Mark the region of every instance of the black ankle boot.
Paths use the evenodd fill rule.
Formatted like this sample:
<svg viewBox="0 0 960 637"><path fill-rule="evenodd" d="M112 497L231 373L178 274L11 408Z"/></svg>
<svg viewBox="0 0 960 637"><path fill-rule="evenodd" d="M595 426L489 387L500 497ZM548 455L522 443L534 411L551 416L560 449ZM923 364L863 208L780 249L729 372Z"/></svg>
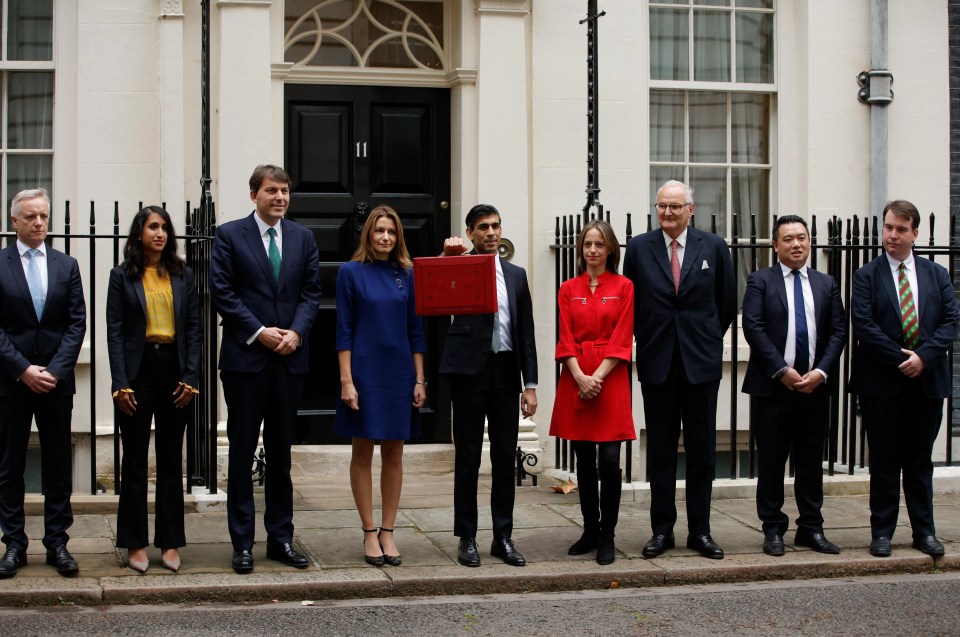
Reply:
<svg viewBox="0 0 960 637"><path fill-rule="evenodd" d="M597 549L596 562L601 565L607 565L614 562L616 553L614 541L614 533L611 531L605 531L600 533L597 544Z"/></svg>
<svg viewBox="0 0 960 637"><path fill-rule="evenodd" d="M568 551L568 555L582 555L597 549L598 545L598 536L596 532L585 529L580 539L571 546Z"/></svg>

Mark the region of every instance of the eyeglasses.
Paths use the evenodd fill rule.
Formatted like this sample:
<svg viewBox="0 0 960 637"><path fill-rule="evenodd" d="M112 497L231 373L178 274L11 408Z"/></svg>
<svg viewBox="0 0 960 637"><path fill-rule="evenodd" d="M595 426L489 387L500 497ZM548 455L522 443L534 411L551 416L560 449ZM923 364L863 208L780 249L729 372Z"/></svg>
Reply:
<svg viewBox="0 0 960 637"><path fill-rule="evenodd" d="M673 213L678 213L682 209L687 206L691 205L691 203L686 203L682 204L676 203L664 204L666 203L655 203L654 206L658 212L665 212L668 208Z"/></svg>

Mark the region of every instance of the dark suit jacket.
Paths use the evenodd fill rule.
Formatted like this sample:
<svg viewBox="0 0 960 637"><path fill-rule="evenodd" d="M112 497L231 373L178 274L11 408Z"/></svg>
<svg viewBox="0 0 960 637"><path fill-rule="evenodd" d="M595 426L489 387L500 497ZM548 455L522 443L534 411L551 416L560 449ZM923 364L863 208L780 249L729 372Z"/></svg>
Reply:
<svg viewBox="0 0 960 637"><path fill-rule="evenodd" d="M687 378L693 384L719 381L722 375L723 336L736 314L736 281L729 250L723 239L715 235L689 227L682 265L679 292L675 288L663 232L659 229L632 238L627 245L623 273L634 283L635 305L636 364L639 380L644 383L661 384L665 382L671 365L675 343L678 342Z"/></svg>
<svg viewBox="0 0 960 637"><path fill-rule="evenodd" d="M857 340L850 382L850 391L861 396L896 396L913 382L898 370L898 366L908 358L900 351L903 345L899 298L886 254L859 268L854 275L854 289L851 303L853 336ZM948 349L956 337L958 315L954 288L945 268L929 260L915 256L918 290L913 291L919 306L920 343L915 351L925 365L920 386L927 399L946 398L951 392L951 376L947 358Z"/></svg>
<svg viewBox="0 0 960 637"><path fill-rule="evenodd" d="M17 246L13 244L0 251L0 371L0 397L13 397L19 377L32 364L43 366L60 380L50 395L66 395L75 393L74 369L84 338L86 327L86 312L78 263L74 258L48 247L46 251L48 274L47 294L42 319L37 318Z"/></svg>
<svg viewBox="0 0 960 637"><path fill-rule="evenodd" d="M781 382L771 377L786 365L783 355L786 344L789 315L786 283L781 266L777 264L750 274L743 299L742 320L744 335L751 348L750 357L742 389L746 393L759 396L770 396ZM837 364L846 342L846 319L838 285L833 277L808 268L809 281L814 299L814 310L817 336L813 369L818 368L832 376L836 371Z"/></svg>
<svg viewBox="0 0 960 637"><path fill-rule="evenodd" d="M491 346L494 322L494 314L456 315L448 330L440 364L440 373L446 375L475 375L483 369ZM521 390L523 383L538 383L538 373L531 298L525 270L502 259L501 263L509 299L511 336L519 367L516 383Z"/></svg>
<svg viewBox="0 0 960 637"><path fill-rule="evenodd" d="M262 326L295 330L302 339L302 345L296 351L282 358L290 373L307 373L309 366L308 338L319 307L320 294L318 248L313 234L301 225L285 219L281 220L282 238L282 259L279 285L275 282L262 239L252 213L247 217L226 223L217 228L211 256L211 290L213 303L221 317L222 335L219 368L224 371L257 373L264 368L272 352L256 340L248 345L246 341Z"/></svg>
<svg viewBox="0 0 960 637"><path fill-rule="evenodd" d="M146 303L142 276L132 279L119 267L111 269L107 298L107 340L112 380L112 392L131 388L131 381L138 376L146 340ZM176 339L182 382L199 389L199 374L201 359L201 331L198 293L192 270L187 267L181 275L170 275L174 304Z"/></svg>

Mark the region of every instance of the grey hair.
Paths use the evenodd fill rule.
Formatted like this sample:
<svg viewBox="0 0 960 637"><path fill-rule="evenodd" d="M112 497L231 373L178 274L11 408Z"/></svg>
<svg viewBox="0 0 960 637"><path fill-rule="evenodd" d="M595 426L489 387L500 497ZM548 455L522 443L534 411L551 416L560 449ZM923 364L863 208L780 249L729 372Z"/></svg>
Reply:
<svg viewBox="0 0 960 637"><path fill-rule="evenodd" d="M11 216L15 217L19 217L20 206L23 202L39 198L44 199L47 205L48 211L50 208L50 200L46 190L42 188L24 190L16 194L12 200L11 205Z"/></svg>
<svg viewBox="0 0 960 637"><path fill-rule="evenodd" d="M691 187L677 180L667 180L657 191L657 198L659 198L660 192L665 188L678 186L683 188L685 192L685 203L693 203L694 199L693 200L694 191Z"/></svg>

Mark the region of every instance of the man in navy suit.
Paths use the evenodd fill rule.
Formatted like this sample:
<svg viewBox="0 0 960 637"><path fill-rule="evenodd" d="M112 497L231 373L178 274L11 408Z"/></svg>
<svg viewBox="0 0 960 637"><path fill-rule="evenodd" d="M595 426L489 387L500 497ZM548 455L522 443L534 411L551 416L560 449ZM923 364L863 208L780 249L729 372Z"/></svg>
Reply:
<svg viewBox="0 0 960 637"><path fill-rule="evenodd" d="M795 495L799 512L795 543L822 553L837 554L840 549L826 539L823 529L822 457L829 410L830 386L825 383L835 373L847 334L846 321L839 288L833 277L809 268L810 237L806 221L795 214L777 218L772 231L773 247L780 263L750 274L743 301L742 320L744 336L752 349L742 389L754 397L754 433L758 449L759 465L757 489L757 509L764 533L763 552L780 557L785 551L783 538L790 520L782 511L784 500L784 469L787 458L792 452L795 468Z"/></svg>
<svg viewBox="0 0 960 637"><path fill-rule="evenodd" d="M624 273L634 284L635 298L636 363L644 402L648 450L648 472L651 488L651 520L653 535L643 548L644 557L656 557L675 545L673 530L677 517L675 498L679 435L682 426L686 464L687 546L707 558L722 559L723 552L710 535L710 502L715 463L716 412L717 395L722 374L723 336L736 314L736 281L729 250L721 237L688 226L695 209L692 189L680 182L670 180L658 189L656 207L660 228L630 239L626 249Z"/></svg>
<svg viewBox="0 0 960 637"><path fill-rule="evenodd" d="M917 258L912 249L919 232L920 214L912 203L898 199L887 204L883 213L883 254L855 272L852 304L852 328L856 346L849 391L858 395L862 420L867 435L870 469L871 555L889 557L898 516L901 469L903 474L903 490L913 535L913 547L931 556L942 556L945 550L935 535L932 496L932 449L941 425L944 400L952 389L947 353L956 336L958 315L954 288L946 269L926 258Z"/></svg>
<svg viewBox="0 0 960 637"><path fill-rule="evenodd" d="M71 505L72 479L71 422L75 384L74 370L86 331L86 312L77 260L46 245L51 202L43 189L18 192L11 202L11 220L17 235L16 243L0 251L0 412L4 421L0 425L0 524L6 551L0 561L0 577L10 577L27 563L28 538L25 532L24 495L24 474L31 423L35 418L41 447L42 483L44 498L44 545L47 550L46 561L64 575L74 575L79 567L67 549L68 530L74 520Z"/></svg>
<svg viewBox="0 0 960 637"><path fill-rule="evenodd" d="M531 298L525 270L496 256L498 313L456 316L448 330L439 371L451 380L454 416L453 431L455 445L454 534L459 537L458 562L466 566L481 566L475 538L478 524L477 489L485 421L489 437L492 472L491 509L494 536L490 554L513 566L523 566L527 563L512 539L514 498L514 466L519 428L517 396L520 395L520 410L525 418L535 414L537 406L536 390L538 375ZM466 217L466 234L474 246L473 254L497 254L502 232L500 214L493 205L480 204L471 208ZM458 255L467 250L459 236L445 240L444 255Z"/></svg>
<svg viewBox="0 0 960 637"><path fill-rule="evenodd" d="M228 492L228 525L234 551L232 566L237 573L252 572L255 516L251 469L262 422L266 464L264 525L267 533L267 557L298 568L308 567L308 559L293 549L291 450L299 398L309 363L307 339L317 313L320 299L318 248L313 234L299 224L283 219L289 204L290 178L282 168L271 165L257 166L250 179L250 196L256 207L254 214L222 225L217 229L211 257L211 294L223 328L219 366L228 413L227 426L229 445Z"/></svg>

